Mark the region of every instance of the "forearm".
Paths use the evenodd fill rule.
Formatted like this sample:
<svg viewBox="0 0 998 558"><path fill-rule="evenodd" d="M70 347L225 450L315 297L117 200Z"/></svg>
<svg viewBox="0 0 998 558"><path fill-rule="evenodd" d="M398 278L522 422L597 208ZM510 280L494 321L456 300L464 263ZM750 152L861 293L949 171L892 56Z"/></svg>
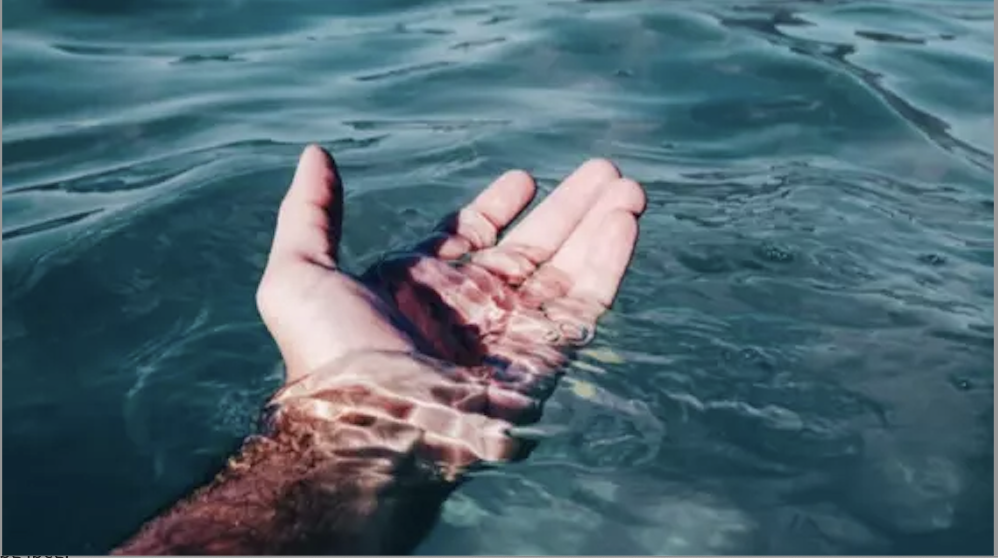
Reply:
<svg viewBox="0 0 998 558"><path fill-rule="evenodd" d="M163 515L144 526L139 533L112 553L125 555L176 554L396 554L410 551L432 521L451 487L418 459L422 430L393 420L345 411L330 422L296 410L283 411L267 435L249 439L240 452L212 482Z"/></svg>
<svg viewBox="0 0 998 558"><path fill-rule="evenodd" d="M116 550L115 554L398 554L410 551L436 518L438 510L464 468L480 461L503 461L517 454L519 443L507 435L510 421L537 410L537 401L494 384L491 369L459 367L412 353L369 352L352 354L311 373L281 390L273 399L262 436L252 438L213 482L147 525L135 537Z"/></svg>

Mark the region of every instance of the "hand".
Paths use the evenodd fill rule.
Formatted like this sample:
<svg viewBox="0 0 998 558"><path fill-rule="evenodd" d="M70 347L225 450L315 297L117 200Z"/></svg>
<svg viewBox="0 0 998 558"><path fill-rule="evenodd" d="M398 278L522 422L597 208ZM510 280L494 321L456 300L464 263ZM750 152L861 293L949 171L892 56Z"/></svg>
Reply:
<svg viewBox="0 0 998 558"><path fill-rule="evenodd" d="M633 251L645 194L635 182L621 178L611 163L595 159L581 166L501 241L497 238L533 198L536 185L524 172L507 172L409 254L387 258L356 279L339 268L337 257L343 210L342 184L331 157L319 147L306 148L280 211L271 253L257 295L260 312L287 364L287 384L275 395L265 435L251 437L212 482L150 522L113 553L118 554L399 554L409 552L428 529L461 472L471 464L515 458L524 446L507 433L510 425L535 419L568 349L589 339L599 314L611 304Z"/></svg>
<svg viewBox="0 0 998 558"><path fill-rule="evenodd" d="M428 444L442 462L462 466L479 459L508 459L514 450L508 443L493 443L510 424L534 418L567 349L590 339L597 318L612 302L631 257L638 233L637 218L646 206L644 192L636 182L622 177L612 163L597 159L584 163L500 241L500 234L523 211L535 194L536 185L526 173L514 170L503 175L464 208L444 221L438 231L411 253L383 260L357 279L340 269L337 258L343 212L342 184L331 156L313 145L304 151L290 188L280 208L272 250L257 295L258 308L286 363L288 387L277 398L340 387L351 395L342 401L376 415L382 420L414 425L426 431ZM420 352L427 360L388 360L349 365L351 355L391 354Z"/></svg>

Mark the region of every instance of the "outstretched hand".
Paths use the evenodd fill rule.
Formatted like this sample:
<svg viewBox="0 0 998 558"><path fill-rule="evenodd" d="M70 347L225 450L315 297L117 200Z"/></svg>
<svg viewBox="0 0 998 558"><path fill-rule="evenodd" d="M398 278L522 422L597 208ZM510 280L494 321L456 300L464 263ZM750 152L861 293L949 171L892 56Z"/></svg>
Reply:
<svg viewBox="0 0 998 558"><path fill-rule="evenodd" d="M269 260L257 293L259 312L278 345L287 366L287 384L273 397L263 435L250 437L214 480L153 520L113 552L120 555L183 554L399 554L411 550L431 524L440 505L468 465L517 458L526 446L509 433L511 426L535 420L570 349L591 339L597 318L612 303L631 256L637 236L637 217L646 205L643 190L606 161L593 159L580 167L515 227L505 231L531 201L537 188L527 173L506 172L466 207L444 220L434 233L408 253L386 257L357 278L341 269L337 256L343 215L342 183L331 156L315 145L306 149L281 207Z"/></svg>
<svg viewBox="0 0 998 558"><path fill-rule="evenodd" d="M278 345L287 366L287 385L276 397L277 401L340 387L353 411L368 413L382 423L415 426L425 431L426 452L445 467L461 467L479 460L500 460L512 458L517 447L503 434L510 425L534 419L568 350L591 339L598 316L612 303L631 256L638 233L637 220L646 205L643 189L605 160L595 159L583 164L513 228L505 230L529 204L537 191L533 179L522 171L506 172L465 207L451 216L410 253L386 258L358 277L345 273L338 260L344 200L341 178L330 155L316 145L306 148L280 210L269 260L257 294L259 312ZM355 355L383 354L386 360L400 353L421 354L428 358L352 366L348 364Z"/></svg>

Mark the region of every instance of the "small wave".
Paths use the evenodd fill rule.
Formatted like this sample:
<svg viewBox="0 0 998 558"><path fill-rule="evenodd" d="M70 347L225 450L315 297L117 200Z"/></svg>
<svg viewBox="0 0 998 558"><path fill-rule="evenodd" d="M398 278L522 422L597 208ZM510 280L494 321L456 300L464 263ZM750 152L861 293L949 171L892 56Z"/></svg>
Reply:
<svg viewBox="0 0 998 558"><path fill-rule="evenodd" d="M101 208L83 211L50 219L40 222L22 226L8 230L4 230L1 238L5 241L23 236L45 231L76 223L95 215L99 214L105 210Z"/></svg>
<svg viewBox="0 0 998 558"><path fill-rule="evenodd" d="M180 65L209 63L218 62L244 62L248 59L238 55L229 53L230 54L195 54L182 56L174 60L172 64Z"/></svg>
<svg viewBox="0 0 998 558"><path fill-rule="evenodd" d="M436 61L431 62L416 64L388 70L361 75L354 78L356 81L367 82L380 81L388 79L400 78L427 73L449 67L455 64L449 61Z"/></svg>
<svg viewBox="0 0 998 558"><path fill-rule="evenodd" d="M856 45L809 37L806 33L791 33L783 31L787 15L793 13L785 8L770 8L759 5L752 16L739 16L717 15L719 22L727 27L749 29L759 34L776 45L789 49L795 53L821 61L856 79L905 122L942 149L959 157L966 163L993 174L993 154L956 137L950 133L950 125L939 117L918 108L889 86L889 80L884 76L868 69L850 59L857 51ZM862 30L865 38L870 39L871 30ZM812 20L809 25L816 25Z"/></svg>
<svg viewBox="0 0 998 558"><path fill-rule="evenodd" d="M504 43L507 39L504 37L492 37L494 38L479 39L475 40L463 41L455 44L450 47L451 50L459 50L466 51L493 45Z"/></svg>

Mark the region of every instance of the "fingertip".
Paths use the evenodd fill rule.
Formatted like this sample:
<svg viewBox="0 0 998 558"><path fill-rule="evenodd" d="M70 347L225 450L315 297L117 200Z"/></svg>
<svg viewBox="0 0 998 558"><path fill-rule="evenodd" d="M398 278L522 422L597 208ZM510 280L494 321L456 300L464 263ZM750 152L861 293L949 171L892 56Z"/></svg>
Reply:
<svg viewBox="0 0 998 558"><path fill-rule="evenodd" d="M613 210L624 210L629 212L636 216L640 216L646 208L647 204L647 198L646 193L642 186L634 180L629 178L622 178L609 183L605 188L603 204Z"/></svg>
<svg viewBox="0 0 998 558"><path fill-rule="evenodd" d="M326 149L315 143L310 143L304 148L299 160L303 161L315 159L327 163L332 163L332 156Z"/></svg>
<svg viewBox="0 0 998 558"><path fill-rule="evenodd" d="M532 182L533 180L532 176L526 171L521 169L513 169L503 173L501 176L504 180L526 182Z"/></svg>
<svg viewBox="0 0 998 558"><path fill-rule="evenodd" d="M517 169L505 172L496 182L505 190L513 190L517 195L517 199L532 198L536 190L536 184L534 179L531 174L523 170Z"/></svg>
<svg viewBox="0 0 998 558"><path fill-rule="evenodd" d="M325 149L316 144L310 144L304 148L301 154L289 189L285 198L285 202L291 205L308 204L334 209L332 206L340 203L342 184L332 157Z"/></svg>
<svg viewBox="0 0 998 558"><path fill-rule="evenodd" d="M532 175L522 170L512 170L504 173L482 192L478 196L468 207L486 217L494 227L496 235L504 228L530 203L536 192L536 185Z"/></svg>
<svg viewBox="0 0 998 558"><path fill-rule="evenodd" d="M316 180L327 186L338 180L337 171L332 155L326 150L317 144L309 144L303 150L300 156L294 179L295 184L303 181L312 182Z"/></svg>
<svg viewBox="0 0 998 558"><path fill-rule="evenodd" d="M302 257L329 267L335 266L343 211L342 186L331 155L323 148L315 144L310 144L303 149L290 185L279 207L271 252L271 259L291 256Z"/></svg>
<svg viewBox="0 0 998 558"><path fill-rule="evenodd" d="M607 180L621 177L621 173L617 165L608 159L600 157L596 157L588 160L581 165L577 172L603 178Z"/></svg>

